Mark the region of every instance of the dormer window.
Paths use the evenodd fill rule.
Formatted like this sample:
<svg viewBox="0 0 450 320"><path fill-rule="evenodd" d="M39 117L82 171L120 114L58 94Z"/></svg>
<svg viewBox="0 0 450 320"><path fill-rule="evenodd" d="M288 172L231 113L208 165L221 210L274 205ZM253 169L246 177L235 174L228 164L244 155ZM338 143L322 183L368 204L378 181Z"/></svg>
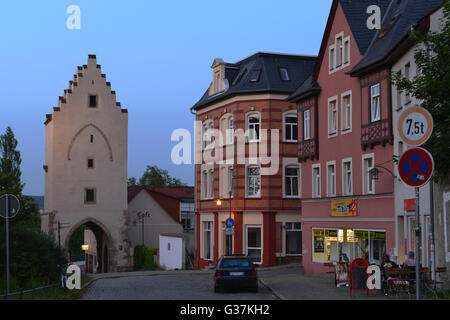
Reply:
<svg viewBox="0 0 450 320"><path fill-rule="evenodd" d="M260 75L260 70L253 70L250 77L250 82L258 82Z"/></svg>
<svg viewBox="0 0 450 320"><path fill-rule="evenodd" d="M290 81L290 80L287 68L280 68L279 71L280 71L281 79L284 81Z"/></svg>

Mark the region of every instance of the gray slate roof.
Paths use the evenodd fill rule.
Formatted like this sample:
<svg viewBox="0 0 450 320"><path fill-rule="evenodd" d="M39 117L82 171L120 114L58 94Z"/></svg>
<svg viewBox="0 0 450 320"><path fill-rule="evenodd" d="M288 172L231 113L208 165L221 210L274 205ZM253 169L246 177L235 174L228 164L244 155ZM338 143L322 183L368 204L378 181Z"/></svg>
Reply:
<svg viewBox="0 0 450 320"><path fill-rule="evenodd" d="M350 75L380 61L384 60L402 39L410 33L410 28L422 19L440 7L443 2L440 0L392 0L387 12L383 19L381 30L378 30L372 41L370 46L362 59L350 72Z"/></svg>
<svg viewBox="0 0 450 320"><path fill-rule="evenodd" d="M386 12L388 7L391 0L339 0L345 16L357 43L361 55L364 55L371 42L372 39L377 31L376 29L372 30L367 28L367 19L369 18L369 14L367 14L367 8L372 5L376 5L380 7L381 13L382 18Z"/></svg>
<svg viewBox="0 0 450 320"><path fill-rule="evenodd" d="M258 52L249 57L237 62L233 64L227 63L225 75L230 87L224 92L209 96L209 90L208 88L202 97L191 109L198 110L206 106L237 94L245 94L268 92L285 93L290 94L309 76L314 68L317 57L309 56L293 55L263 52ZM283 81L280 72L279 68L287 68L290 80L288 81ZM254 70L260 70L259 80L256 82L249 81Z"/></svg>

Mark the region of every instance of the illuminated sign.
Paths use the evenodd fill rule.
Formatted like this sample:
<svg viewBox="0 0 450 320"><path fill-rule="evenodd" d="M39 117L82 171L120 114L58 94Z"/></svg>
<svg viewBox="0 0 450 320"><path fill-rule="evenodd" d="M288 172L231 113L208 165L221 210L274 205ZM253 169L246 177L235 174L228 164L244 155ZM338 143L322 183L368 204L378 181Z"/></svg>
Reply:
<svg viewBox="0 0 450 320"><path fill-rule="evenodd" d="M350 216L357 216L357 203L356 199L352 200L335 200L331 201L331 216L343 217Z"/></svg>

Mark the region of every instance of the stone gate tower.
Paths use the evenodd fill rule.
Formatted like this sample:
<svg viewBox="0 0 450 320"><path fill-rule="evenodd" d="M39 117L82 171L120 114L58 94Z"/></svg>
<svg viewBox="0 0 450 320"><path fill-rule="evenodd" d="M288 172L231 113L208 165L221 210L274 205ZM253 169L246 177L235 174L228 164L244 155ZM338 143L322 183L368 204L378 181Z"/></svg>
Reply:
<svg viewBox="0 0 450 320"><path fill-rule="evenodd" d="M81 224L86 226L96 235L97 247L98 272L116 271L130 265L128 238L127 177L127 145L128 115L126 109L122 109L120 103L116 101L116 96L96 60L96 55L89 55L87 65L79 66L64 95L59 97L58 104L46 117L45 126L45 213L42 220L42 230L53 235L63 246L67 247L72 234ZM58 235L58 221L62 227Z"/></svg>

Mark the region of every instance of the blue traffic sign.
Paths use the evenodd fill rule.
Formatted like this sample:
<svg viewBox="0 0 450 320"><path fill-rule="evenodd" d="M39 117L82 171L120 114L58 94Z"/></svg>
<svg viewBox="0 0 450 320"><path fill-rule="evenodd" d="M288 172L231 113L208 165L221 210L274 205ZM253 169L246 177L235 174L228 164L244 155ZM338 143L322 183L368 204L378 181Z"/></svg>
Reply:
<svg viewBox="0 0 450 320"><path fill-rule="evenodd" d="M434 167L433 158L427 150L420 148L411 148L404 153L401 157L398 165L399 175L403 182L410 186L414 187L418 187L422 186L428 182L431 177L433 173Z"/></svg>
<svg viewBox="0 0 450 320"><path fill-rule="evenodd" d="M233 227L235 223L233 219L232 218L228 218L225 223L227 228L231 228Z"/></svg>

